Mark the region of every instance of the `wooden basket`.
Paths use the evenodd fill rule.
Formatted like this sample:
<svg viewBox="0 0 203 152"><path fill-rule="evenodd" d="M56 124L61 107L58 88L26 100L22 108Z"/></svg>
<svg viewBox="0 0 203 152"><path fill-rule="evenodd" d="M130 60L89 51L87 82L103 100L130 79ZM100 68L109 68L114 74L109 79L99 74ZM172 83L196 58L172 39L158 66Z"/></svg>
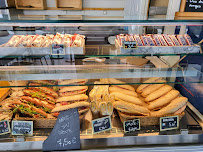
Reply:
<svg viewBox="0 0 203 152"><path fill-rule="evenodd" d="M60 9L61 7L61 9L70 10L82 10L82 0L55 0L56 6L56 8Z"/></svg>
<svg viewBox="0 0 203 152"><path fill-rule="evenodd" d="M152 126L159 125L160 121L160 116L138 116L128 115L123 113L119 111L118 112L119 116L122 123L125 121L130 120L136 119L140 119L140 126ZM179 117L179 122L185 114L183 111L182 113L178 115ZM174 116L172 115L165 115L168 116ZM161 116L164 117L166 116Z"/></svg>
<svg viewBox="0 0 203 152"><path fill-rule="evenodd" d="M55 125L57 118L52 118L54 119L50 118L34 118L24 117L20 117L19 114L16 114L14 119L13 120L29 121L33 121L34 127L35 128L53 128Z"/></svg>
<svg viewBox="0 0 203 152"><path fill-rule="evenodd" d="M43 10L47 8L46 4L46 0L15 0L16 8L17 9L22 9L37 10Z"/></svg>

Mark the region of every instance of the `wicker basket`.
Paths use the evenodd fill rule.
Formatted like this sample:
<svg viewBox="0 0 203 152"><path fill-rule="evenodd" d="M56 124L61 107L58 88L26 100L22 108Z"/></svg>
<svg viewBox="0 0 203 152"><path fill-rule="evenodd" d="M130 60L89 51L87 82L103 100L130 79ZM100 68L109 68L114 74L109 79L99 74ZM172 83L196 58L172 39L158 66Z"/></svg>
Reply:
<svg viewBox="0 0 203 152"><path fill-rule="evenodd" d="M159 125L160 121L160 116L150 116L152 117L148 116L138 116L128 115L123 113L119 111L118 112L119 116L122 123L125 121L130 120L136 119L140 119L140 126L152 126ZM185 114L183 111L182 113L178 115L179 117L179 122ZM168 116L174 116L172 115L165 115ZM161 116L164 117L166 116Z"/></svg>

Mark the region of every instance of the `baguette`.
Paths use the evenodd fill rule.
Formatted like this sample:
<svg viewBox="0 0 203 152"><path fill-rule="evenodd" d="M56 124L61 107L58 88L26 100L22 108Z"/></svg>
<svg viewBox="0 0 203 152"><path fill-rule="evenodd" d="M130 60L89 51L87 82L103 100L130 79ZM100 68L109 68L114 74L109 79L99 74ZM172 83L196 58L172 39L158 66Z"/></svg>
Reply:
<svg viewBox="0 0 203 152"><path fill-rule="evenodd" d="M60 106L56 107L51 111L52 113L57 112L58 112L71 109L75 108L84 107L88 107L91 105L87 102L77 102L67 105Z"/></svg>
<svg viewBox="0 0 203 152"><path fill-rule="evenodd" d="M166 94L163 96L152 102L151 101L148 107L149 110L151 110L155 109L159 107L161 107L169 103L174 99L177 97L178 97L179 93L180 92L176 90L172 90L170 91Z"/></svg>
<svg viewBox="0 0 203 152"><path fill-rule="evenodd" d="M157 90L148 95L145 99L146 102L149 102L154 100L169 92L171 89L172 91L172 87L169 85L165 85L163 86Z"/></svg>
<svg viewBox="0 0 203 152"><path fill-rule="evenodd" d="M56 101L57 103L60 102L66 101L64 102L69 101L73 101L86 100L88 99L88 96L84 94L80 94L78 95L69 96L59 97Z"/></svg>
<svg viewBox="0 0 203 152"><path fill-rule="evenodd" d="M109 78L108 81L112 84L125 84L125 82L118 80L114 78ZM128 90L135 91L135 90L132 86L128 85L117 85L117 86Z"/></svg>
<svg viewBox="0 0 203 152"><path fill-rule="evenodd" d="M151 93L157 90L166 84L151 84L153 85L149 85L146 89L143 89L143 91L141 95L144 97L145 97ZM160 83L164 83L167 81L163 80L158 80L155 82Z"/></svg>
<svg viewBox="0 0 203 152"><path fill-rule="evenodd" d="M74 84L83 84L87 83L88 79L71 79L69 80L64 80L59 82L59 85L63 85Z"/></svg>
<svg viewBox="0 0 203 152"><path fill-rule="evenodd" d="M158 116L172 114L179 110L180 109L185 106L188 100L186 97L179 97L171 101L171 103L165 107L158 111L151 113L154 115Z"/></svg>
<svg viewBox="0 0 203 152"><path fill-rule="evenodd" d="M137 88L136 92L138 93L142 93L143 89L144 89L150 85L151 84L142 84ZM160 77L153 77L143 82L144 83L152 83L160 79Z"/></svg>
<svg viewBox="0 0 203 152"><path fill-rule="evenodd" d="M72 91L85 90L85 92L88 88L88 86L70 86L66 87L62 87L59 91L60 92L67 92Z"/></svg>
<svg viewBox="0 0 203 152"><path fill-rule="evenodd" d="M109 95L114 96L115 96L115 100L120 100L132 103L139 105L144 105L144 104L139 98L132 96L127 95L120 92L114 92Z"/></svg>
<svg viewBox="0 0 203 152"><path fill-rule="evenodd" d="M136 92L124 89L121 88L116 86L111 86L110 88L109 86L109 91L110 93L115 92L120 92L124 94L137 97L137 93Z"/></svg>
<svg viewBox="0 0 203 152"><path fill-rule="evenodd" d="M146 108L141 106L126 102L122 101L117 101L113 103L113 107L118 110L122 112L128 113L131 114L136 114L141 115L139 114L146 115L150 115L150 111Z"/></svg>

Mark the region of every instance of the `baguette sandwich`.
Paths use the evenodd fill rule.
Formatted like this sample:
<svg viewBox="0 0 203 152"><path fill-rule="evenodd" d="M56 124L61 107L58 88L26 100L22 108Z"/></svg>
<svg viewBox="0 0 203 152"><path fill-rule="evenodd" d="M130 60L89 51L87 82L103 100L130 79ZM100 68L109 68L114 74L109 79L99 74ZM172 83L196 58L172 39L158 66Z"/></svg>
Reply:
<svg viewBox="0 0 203 152"><path fill-rule="evenodd" d="M111 93L116 92L120 92L127 95L137 97L137 93L134 91L123 89L119 87L115 86L111 86L110 88L109 86L109 92Z"/></svg>
<svg viewBox="0 0 203 152"><path fill-rule="evenodd" d="M62 96L69 96L74 95L81 94L85 93L88 89L88 86L69 86L67 87L62 87L59 91L59 95Z"/></svg>
<svg viewBox="0 0 203 152"><path fill-rule="evenodd" d="M88 101L87 103L88 96L84 94L77 94L79 95L69 96L60 97L55 101L57 102L56 106L52 111L52 113L58 112L70 109L77 108L78 108L80 114L85 112L88 111L89 107L90 107L90 103Z"/></svg>
<svg viewBox="0 0 203 152"><path fill-rule="evenodd" d="M88 81L88 79L71 79L69 80L65 80L59 81L59 85L72 85L70 84L75 85L83 85L87 83Z"/></svg>
<svg viewBox="0 0 203 152"><path fill-rule="evenodd" d="M118 80L114 78L109 78L108 80L110 84L123 84L121 85L116 85L116 87L120 87L120 88L132 91L136 91L135 90L132 86L128 85L125 85L126 83L122 81Z"/></svg>

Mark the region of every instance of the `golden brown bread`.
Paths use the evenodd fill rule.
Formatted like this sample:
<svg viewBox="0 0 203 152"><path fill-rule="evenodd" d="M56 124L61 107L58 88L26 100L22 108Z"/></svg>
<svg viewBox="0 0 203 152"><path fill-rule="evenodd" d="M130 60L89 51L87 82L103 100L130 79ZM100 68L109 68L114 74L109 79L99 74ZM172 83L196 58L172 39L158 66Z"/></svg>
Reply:
<svg viewBox="0 0 203 152"><path fill-rule="evenodd" d="M186 97L179 97L171 101L171 103L166 106L158 111L152 112L150 113L155 116L155 115L157 116L161 116L175 113L177 111L181 108L185 106L188 100Z"/></svg>
<svg viewBox="0 0 203 152"><path fill-rule="evenodd" d="M73 101L86 100L88 99L88 96L84 94L77 94L79 95L67 96L57 98L56 102L59 103L57 102L69 101Z"/></svg>
<svg viewBox="0 0 203 152"><path fill-rule="evenodd" d="M110 93L115 92L120 92L124 94L137 97L137 93L136 92L124 89L121 88L116 86L111 86L110 88L109 86L109 91Z"/></svg>
<svg viewBox="0 0 203 152"><path fill-rule="evenodd" d="M172 90L168 92L168 93L161 97L151 102L150 103L148 107L149 110L151 110L155 109L159 107L161 107L169 103L174 99L177 97L178 97L179 93L180 92L176 90Z"/></svg>
<svg viewBox="0 0 203 152"><path fill-rule="evenodd" d="M157 90L149 94L145 99L146 102L149 102L154 100L160 97L165 94L171 90L172 90L172 87L168 85L165 85L163 86Z"/></svg>
<svg viewBox="0 0 203 152"><path fill-rule="evenodd" d="M146 108L145 107L130 103L122 101L117 101L113 103L113 107L118 110L122 112L128 113L131 114L136 114L140 115L138 114L146 115L150 115L150 111Z"/></svg>
<svg viewBox="0 0 203 152"><path fill-rule="evenodd" d="M120 92L113 92L109 95L114 96L115 96L115 100L121 100L132 103L139 105L143 105L144 104L139 98L132 96L127 95Z"/></svg>
<svg viewBox="0 0 203 152"><path fill-rule="evenodd" d="M109 78L108 81L112 84L127 84L125 82L118 80L114 78ZM135 91L135 90L132 86L128 85L117 85L117 86L128 90Z"/></svg>
<svg viewBox="0 0 203 152"><path fill-rule="evenodd" d="M142 84L137 88L136 92L138 93L142 93L143 89L144 89L150 85L151 84ZM162 78L159 77L153 77L143 82L144 83L152 83Z"/></svg>
<svg viewBox="0 0 203 152"><path fill-rule="evenodd" d="M166 84L152 84L150 85L144 89L143 90L141 95L144 97L145 97L151 93L157 90ZM167 81L163 80L157 80L156 83L164 83Z"/></svg>

